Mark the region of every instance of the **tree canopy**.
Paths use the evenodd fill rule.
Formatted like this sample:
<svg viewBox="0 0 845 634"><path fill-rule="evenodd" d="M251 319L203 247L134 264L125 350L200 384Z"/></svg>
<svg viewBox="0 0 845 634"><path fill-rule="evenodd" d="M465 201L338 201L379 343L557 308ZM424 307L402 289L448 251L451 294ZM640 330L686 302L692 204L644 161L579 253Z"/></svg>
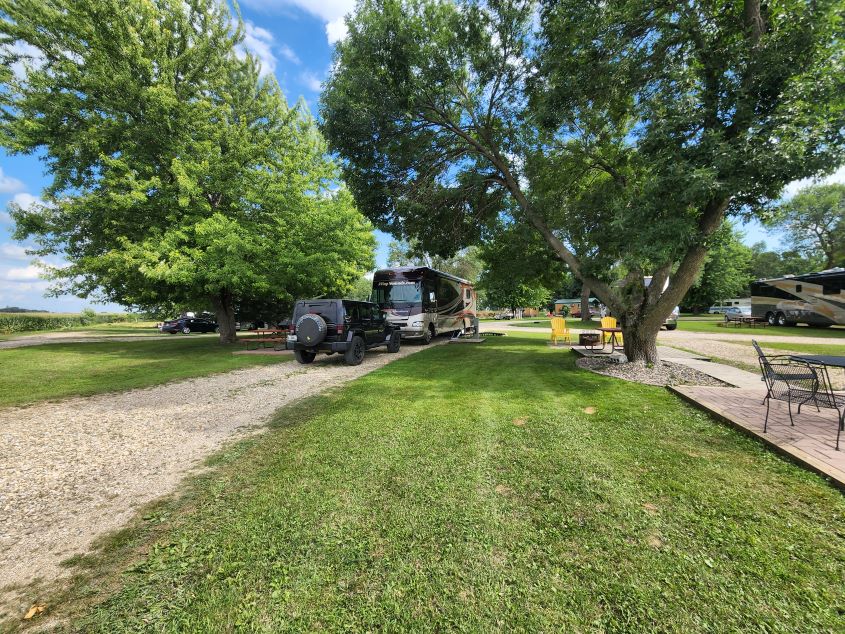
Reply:
<svg viewBox="0 0 845 634"><path fill-rule="evenodd" d="M768 250L765 242L758 242L751 246L750 280L765 279L818 271L824 268L824 263L817 253L802 253L792 250L785 250L780 252Z"/></svg>
<svg viewBox="0 0 845 634"><path fill-rule="evenodd" d="M729 298L749 296L749 285L753 278L751 276L752 249L742 242L742 234L727 220L713 235L706 261L698 278L682 302L682 306L694 312L703 312L710 306Z"/></svg>
<svg viewBox="0 0 845 634"><path fill-rule="evenodd" d="M52 271L55 293L69 292L147 309L172 304L215 307L223 341L234 339L234 310L239 301L288 302L297 295L346 291L374 261L371 225L356 210L350 193L338 187L339 172L327 156L326 144L302 102L290 108L274 78L261 78L258 62L242 49L243 29L222 0L90 0L86 2L0 0L0 54L5 72L0 98L0 143L14 153L43 152L51 181L40 206L11 209L18 239L35 238L41 255L61 255L69 264ZM19 51L37 51L25 60Z"/></svg>
<svg viewBox="0 0 845 634"><path fill-rule="evenodd" d="M794 197L778 206L773 217L768 222L769 226L783 230L793 249L805 252L814 252L822 256L824 269L845 265L845 184L813 185L800 191Z"/></svg>
<svg viewBox="0 0 845 634"><path fill-rule="evenodd" d="M656 5L635 0L612 3L559 0L541 4L517 0L485 3L426 0L364 0L349 24L349 37L338 45L336 63L322 100L323 128L333 150L341 156L344 175L361 209L382 229L418 239L426 250L444 255L478 241L504 217L537 230L551 250L614 312L625 331L625 350L631 360L656 360L656 331L696 279L711 241L726 215L752 214L779 195L786 182L835 169L843 158L845 119L842 25L838 1L694 2L681 5ZM644 276L658 280L646 288Z"/></svg>
<svg viewBox="0 0 845 634"><path fill-rule="evenodd" d="M388 266L396 267L403 266L425 266L461 277L473 283L477 282L482 266L477 247L472 246L461 250L449 257L433 255L423 251L417 241L393 240L388 245Z"/></svg>
<svg viewBox="0 0 845 634"><path fill-rule="evenodd" d="M567 276L566 267L551 252L538 234L525 225L513 223L498 227L488 236L480 250L483 267L479 281L479 287L484 294L485 301L493 308L536 308L549 303L553 290L559 289Z"/></svg>

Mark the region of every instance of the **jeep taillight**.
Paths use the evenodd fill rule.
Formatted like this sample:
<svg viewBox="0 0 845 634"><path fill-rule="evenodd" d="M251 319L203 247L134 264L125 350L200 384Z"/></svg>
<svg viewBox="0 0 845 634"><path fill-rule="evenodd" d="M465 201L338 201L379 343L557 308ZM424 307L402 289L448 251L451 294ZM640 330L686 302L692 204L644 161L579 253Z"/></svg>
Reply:
<svg viewBox="0 0 845 634"><path fill-rule="evenodd" d="M289 326L289 334L295 334L296 330L295 322L291 322Z"/></svg>
<svg viewBox="0 0 845 634"><path fill-rule="evenodd" d="M342 322L338 322L336 326L336 331L338 335L344 334L343 333L344 329L344 325Z"/></svg>

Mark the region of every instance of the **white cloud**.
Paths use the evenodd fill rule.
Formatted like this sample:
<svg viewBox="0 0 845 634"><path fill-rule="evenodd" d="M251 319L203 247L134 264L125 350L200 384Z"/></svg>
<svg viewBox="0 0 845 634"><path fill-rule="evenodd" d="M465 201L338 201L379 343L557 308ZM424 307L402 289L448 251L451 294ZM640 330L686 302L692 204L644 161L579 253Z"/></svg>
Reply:
<svg viewBox="0 0 845 634"><path fill-rule="evenodd" d="M306 72L302 73L300 77L303 84L307 86L309 90L317 92L321 91L321 81L314 73Z"/></svg>
<svg viewBox="0 0 845 634"><path fill-rule="evenodd" d="M28 209L32 204L42 202L37 197L25 192L19 192L12 197L10 203L15 203L23 209ZM9 224L12 222L9 214L4 211L0 211L0 223L5 223ZM0 176L2 176L1 170L0 172Z"/></svg>
<svg viewBox="0 0 845 634"><path fill-rule="evenodd" d="M342 39L346 36L346 27L342 19L355 9L356 0L243 0L244 4L258 10L269 12L293 6L319 18L326 24L326 31L329 44L333 44Z"/></svg>
<svg viewBox="0 0 845 634"><path fill-rule="evenodd" d="M28 265L30 266L13 268L8 269L3 277L7 280L12 281L17 281L26 282L39 280L44 271L42 267L35 265Z"/></svg>
<svg viewBox="0 0 845 634"><path fill-rule="evenodd" d="M8 51L18 57L18 61L14 62L11 67L16 78L21 79L25 78L27 67L38 68L44 63L45 58L39 49L25 42L19 40L13 44L0 47L4 53Z"/></svg>
<svg viewBox="0 0 845 634"><path fill-rule="evenodd" d="M294 51L287 44L283 44L278 47L279 53L286 59L291 62L297 65L301 65L301 61Z"/></svg>
<svg viewBox="0 0 845 634"><path fill-rule="evenodd" d="M30 282L11 282L0 279L0 291L10 291L17 292L38 291L42 292L46 291L49 287L51 283L45 280L41 280ZM24 296L17 295L19 298ZM1 292L0 296L4 296Z"/></svg>
<svg viewBox="0 0 845 634"><path fill-rule="evenodd" d="M0 167L0 193L10 193L18 191L25 187L24 183L18 179L4 174L2 167Z"/></svg>
<svg viewBox="0 0 845 634"><path fill-rule="evenodd" d="M327 23L325 27L328 41L330 45L333 45L340 41L344 40L348 34L348 29L344 19L341 17Z"/></svg>
<svg viewBox="0 0 845 634"><path fill-rule="evenodd" d="M786 185L781 197L783 199L790 199L803 188L816 184L822 184L845 183L845 164L829 176L818 179L810 178L794 181Z"/></svg>
<svg viewBox="0 0 845 634"><path fill-rule="evenodd" d="M22 192L17 194L13 197L11 202L15 203L23 209L27 209L35 203L40 202L38 198L26 192Z"/></svg>
<svg viewBox="0 0 845 634"><path fill-rule="evenodd" d="M0 244L0 258L12 259L13 260L27 260L31 257L26 253L27 248L23 246L11 243Z"/></svg>
<svg viewBox="0 0 845 634"><path fill-rule="evenodd" d="M244 39L242 44L244 48L255 56L260 61L260 73L262 77L274 73L276 68L277 60L273 52L274 37L269 31L257 26L247 20L244 24L245 30Z"/></svg>

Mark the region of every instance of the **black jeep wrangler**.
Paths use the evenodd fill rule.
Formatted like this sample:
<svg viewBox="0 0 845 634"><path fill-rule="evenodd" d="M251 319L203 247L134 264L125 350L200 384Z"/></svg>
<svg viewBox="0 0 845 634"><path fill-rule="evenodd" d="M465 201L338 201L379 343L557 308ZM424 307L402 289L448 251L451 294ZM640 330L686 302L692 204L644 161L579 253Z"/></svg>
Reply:
<svg viewBox="0 0 845 634"><path fill-rule="evenodd" d="M345 364L358 365L364 360L365 350L386 344L388 352L395 353L400 350L400 332L392 328L383 311L374 303L341 299L315 299L296 301L290 331L285 348L294 351L297 362L304 364L310 364L319 352L344 354Z"/></svg>

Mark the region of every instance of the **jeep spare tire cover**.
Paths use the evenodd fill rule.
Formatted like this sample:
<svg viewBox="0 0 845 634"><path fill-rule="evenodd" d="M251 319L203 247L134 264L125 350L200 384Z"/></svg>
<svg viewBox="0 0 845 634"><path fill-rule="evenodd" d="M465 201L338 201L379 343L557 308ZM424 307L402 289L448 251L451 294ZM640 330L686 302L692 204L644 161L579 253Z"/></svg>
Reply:
<svg viewBox="0 0 845 634"><path fill-rule="evenodd" d="M307 345L316 345L320 343L325 339L327 332L327 326L326 322L320 315L310 313L304 315L297 321L296 328L297 339L301 342Z"/></svg>

